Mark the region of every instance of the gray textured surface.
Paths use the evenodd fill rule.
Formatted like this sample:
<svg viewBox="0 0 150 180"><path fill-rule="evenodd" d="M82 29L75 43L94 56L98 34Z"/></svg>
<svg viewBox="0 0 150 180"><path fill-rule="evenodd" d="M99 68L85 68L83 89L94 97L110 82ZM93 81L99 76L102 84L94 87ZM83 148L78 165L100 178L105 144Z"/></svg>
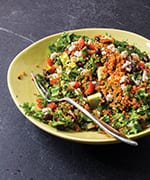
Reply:
<svg viewBox="0 0 150 180"><path fill-rule="evenodd" d="M77 0L76 1L70 0L55 1L49 0L27 0L23 1L17 0L0 0L0 85L0 89L1 93L0 98L0 180L67 180L65 179L74 180L78 179L85 180L120 180L122 179L129 180L133 179L138 180L145 180L150 179L150 170L149 166L150 158L149 154L150 150L150 135L139 140L140 147L135 148L122 144L102 146L93 146L74 143L62 140L48 134L40 130L25 119L21 113L17 109L9 94L7 87L7 70L14 56L33 42L45 36L55 33L67 30L88 27L108 27L128 30L142 35L150 39L150 0L128 0L124 1L120 0L83 0L85 1Z"/></svg>

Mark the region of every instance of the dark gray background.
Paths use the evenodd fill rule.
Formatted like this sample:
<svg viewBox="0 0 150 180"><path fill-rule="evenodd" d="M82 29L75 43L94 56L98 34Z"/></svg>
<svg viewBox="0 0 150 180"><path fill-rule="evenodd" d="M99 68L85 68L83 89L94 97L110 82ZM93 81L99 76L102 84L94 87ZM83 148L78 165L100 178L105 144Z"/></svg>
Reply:
<svg viewBox="0 0 150 180"><path fill-rule="evenodd" d="M78 179L85 180L119 180L123 179L128 180L146 180L150 179L150 135L139 140L139 147L133 147L123 144L107 145L103 146L85 145L66 141L55 137L44 132L33 125L19 112L11 98L7 86L7 72L9 65L14 57L18 53L33 42L48 35L66 30L89 27L106 27L117 28L130 31L135 32L144 36L150 39L150 1L148 0L89 0L64 0L60 1L56 0L6 0L0 0L0 93L0 180L74 180Z"/></svg>

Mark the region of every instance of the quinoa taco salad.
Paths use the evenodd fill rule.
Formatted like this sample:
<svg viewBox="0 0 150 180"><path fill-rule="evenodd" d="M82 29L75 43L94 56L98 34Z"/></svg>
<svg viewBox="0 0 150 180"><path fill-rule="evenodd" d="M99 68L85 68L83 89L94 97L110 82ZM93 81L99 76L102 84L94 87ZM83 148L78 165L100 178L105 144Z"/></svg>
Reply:
<svg viewBox="0 0 150 180"><path fill-rule="evenodd" d="M47 89L49 98L53 100L64 97L69 97L78 103L91 113L98 119L100 119L107 123L124 134L135 134L149 127L150 123L150 59L147 53L140 50L136 45L127 43L129 41L120 41L108 34L104 35L98 34L91 38L87 36L64 32L54 43L49 43L49 54L47 60L47 66L43 69L43 73L36 74L37 80ZM81 112L72 105L67 102L52 102L50 103L40 95L38 94L36 98L36 102L32 103L24 102L21 106L27 115L43 122L59 130L70 131L95 131L102 132L102 130Z"/></svg>

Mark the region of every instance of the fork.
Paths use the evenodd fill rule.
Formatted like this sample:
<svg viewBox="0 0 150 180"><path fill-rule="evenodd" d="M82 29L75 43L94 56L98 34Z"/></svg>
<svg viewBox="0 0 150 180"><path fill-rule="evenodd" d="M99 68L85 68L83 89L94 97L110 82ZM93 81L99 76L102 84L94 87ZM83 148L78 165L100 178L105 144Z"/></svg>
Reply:
<svg viewBox="0 0 150 180"><path fill-rule="evenodd" d="M43 98L47 100L49 102L59 102L66 101L73 105L74 106L78 109L88 117L104 131L108 134L112 136L118 140L125 143L133 146L137 146L139 144L135 141L130 139L126 136L122 134L118 131L100 119L97 119L90 113L80 105L73 100L71 98L67 97L62 98L53 100L48 99L48 93L47 91L39 81L38 83L36 76L32 73L31 72L31 76L34 83L37 89Z"/></svg>

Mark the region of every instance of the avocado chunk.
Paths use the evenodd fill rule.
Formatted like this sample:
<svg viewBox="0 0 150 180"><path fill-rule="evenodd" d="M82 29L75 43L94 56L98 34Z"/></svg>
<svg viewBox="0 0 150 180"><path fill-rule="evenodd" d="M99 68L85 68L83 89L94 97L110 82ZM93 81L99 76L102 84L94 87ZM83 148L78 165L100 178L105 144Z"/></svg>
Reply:
<svg viewBox="0 0 150 180"><path fill-rule="evenodd" d="M90 95L87 97L88 102L91 108L96 108L99 103L102 96L100 92L97 92L97 93Z"/></svg>

